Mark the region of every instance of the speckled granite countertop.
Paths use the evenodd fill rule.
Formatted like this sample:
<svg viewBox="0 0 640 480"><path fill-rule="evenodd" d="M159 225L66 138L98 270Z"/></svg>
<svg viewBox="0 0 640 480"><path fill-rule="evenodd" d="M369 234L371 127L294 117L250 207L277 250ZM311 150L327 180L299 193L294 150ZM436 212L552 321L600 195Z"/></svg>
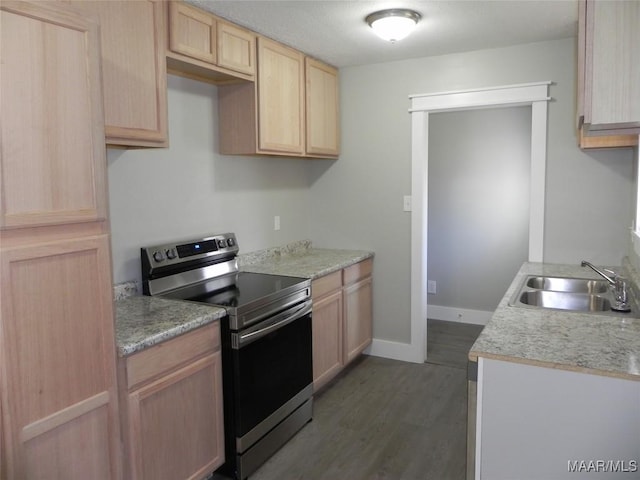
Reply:
<svg viewBox="0 0 640 480"><path fill-rule="evenodd" d="M114 296L116 308L116 342L119 356L126 356L214 321L226 315L225 309L211 306L147 296L138 296L138 286L136 282L125 282L114 287ZM240 255L239 262L243 271L310 278L319 277L347 267L373 256L373 252L354 250L341 250L312 248L310 240L303 240L286 245Z"/></svg>
<svg viewBox="0 0 640 480"><path fill-rule="evenodd" d="M469 358L473 360L482 357L609 376L640 381L640 319L636 318L509 306L508 304L526 275L546 275L585 278L600 278L590 270L576 265L563 265L536 263L524 263L520 270L491 318L469 352Z"/></svg>
<svg viewBox="0 0 640 480"><path fill-rule="evenodd" d="M120 356L126 356L222 318L226 313L225 309L216 307L194 303L144 296L130 296L115 302L116 318L115 326L117 351Z"/></svg>
<svg viewBox="0 0 640 480"><path fill-rule="evenodd" d="M367 259L373 257L374 253L369 251L326 249L309 247L285 253L266 251L260 256L245 259L241 261L241 270L250 272L302 277L312 279L323 276Z"/></svg>

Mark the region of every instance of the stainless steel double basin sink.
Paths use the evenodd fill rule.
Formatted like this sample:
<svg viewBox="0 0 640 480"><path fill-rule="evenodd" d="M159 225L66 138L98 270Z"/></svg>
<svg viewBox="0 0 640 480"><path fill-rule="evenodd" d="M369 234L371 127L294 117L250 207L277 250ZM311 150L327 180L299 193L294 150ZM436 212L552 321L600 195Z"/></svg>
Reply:
<svg viewBox="0 0 640 480"><path fill-rule="evenodd" d="M621 316L636 316L637 310L633 304L631 312L619 312L612 310L612 294L607 281L590 279L552 276L531 276L526 277L510 300L509 305L523 307L561 310L586 313L610 314Z"/></svg>

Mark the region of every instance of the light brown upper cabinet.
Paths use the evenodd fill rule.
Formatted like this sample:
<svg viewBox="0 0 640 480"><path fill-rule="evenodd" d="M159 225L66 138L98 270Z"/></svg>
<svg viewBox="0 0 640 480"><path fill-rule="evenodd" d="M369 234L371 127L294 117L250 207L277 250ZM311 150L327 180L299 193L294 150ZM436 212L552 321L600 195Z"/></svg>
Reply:
<svg viewBox="0 0 640 480"><path fill-rule="evenodd" d="M338 126L339 110L338 85L338 73L335 68L308 57L305 60L306 96L306 152L311 155L330 156L339 156L339 130Z"/></svg>
<svg viewBox="0 0 640 480"><path fill-rule="evenodd" d="M61 5L59 10L45 2L38 9L32 4L2 2L7 11L2 11L1 42L2 73L0 77L1 112L0 175L0 228L9 228L90 222L105 219L107 213L103 161L105 163L103 117L99 48L98 27L78 15L73 16L70 5Z"/></svg>
<svg viewBox="0 0 640 480"><path fill-rule="evenodd" d="M225 68L251 76L255 75L256 66L255 62L256 56L256 37L254 33L222 20L218 20L217 25L217 43L218 65Z"/></svg>
<svg viewBox="0 0 640 480"><path fill-rule="evenodd" d="M287 156L336 158L339 152L338 146L339 138L337 70L305 56L301 52L264 37L259 37L257 45L258 72L255 84L224 85L218 88L219 128L220 153L247 155L257 154Z"/></svg>
<svg viewBox="0 0 640 480"><path fill-rule="evenodd" d="M98 18L100 24L102 51L102 61L106 141L107 145L139 147L168 147L166 65L165 11L164 2L156 0L128 1L124 0L102 1L73 1L73 6Z"/></svg>
<svg viewBox="0 0 640 480"><path fill-rule="evenodd" d="M595 148L637 145L640 132L640 43L640 2L613 2L598 0L581 0L579 4L578 75L578 122L580 146L584 148Z"/></svg>
<svg viewBox="0 0 640 480"><path fill-rule="evenodd" d="M257 89L258 109L258 151L263 152L268 152L303 155L305 146L304 129L304 55L300 52L268 39L260 37L258 41L258 56L259 60Z"/></svg>
<svg viewBox="0 0 640 480"><path fill-rule="evenodd" d="M255 34L247 30L223 20L210 13L179 1L169 2L168 13L169 20L168 25L169 49L167 56L168 72L213 83L223 83L253 79L255 75Z"/></svg>
<svg viewBox="0 0 640 480"><path fill-rule="evenodd" d="M169 6L170 31L169 38L170 51L178 53L213 64L216 64L216 22L213 16L181 2L171 2Z"/></svg>

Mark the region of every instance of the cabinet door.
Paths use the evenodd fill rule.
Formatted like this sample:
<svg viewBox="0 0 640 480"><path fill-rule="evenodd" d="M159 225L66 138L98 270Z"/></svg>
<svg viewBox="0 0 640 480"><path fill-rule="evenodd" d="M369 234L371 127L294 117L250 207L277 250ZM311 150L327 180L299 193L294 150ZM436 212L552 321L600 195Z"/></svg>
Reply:
<svg viewBox="0 0 640 480"><path fill-rule="evenodd" d="M348 363L360 354L372 341L372 280L370 276L360 281L344 288L344 294L345 352L346 358L344 363Z"/></svg>
<svg viewBox="0 0 640 480"><path fill-rule="evenodd" d="M216 21L213 16L181 2L171 2L169 8L169 44L172 51L213 64L217 62L216 36Z"/></svg>
<svg viewBox="0 0 640 480"><path fill-rule="evenodd" d="M305 60L306 72L306 153L312 155L336 157L339 153L339 122L338 73L336 69L313 59L307 57Z"/></svg>
<svg viewBox="0 0 640 480"><path fill-rule="evenodd" d="M590 125L590 130L611 131L621 133L640 133L640 61L640 28L640 3L632 1L627 2L589 1L586 4L585 72L586 76L585 87L585 123Z"/></svg>
<svg viewBox="0 0 640 480"><path fill-rule="evenodd" d="M302 53L265 38L258 37L258 136L259 150L269 153L277 152L302 155L304 150L304 57Z"/></svg>
<svg viewBox="0 0 640 480"><path fill-rule="evenodd" d="M167 122L167 99L165 51L166 39L164 15L165 6L162 2L154 0L130 1L106 1L73 2L74 6L97 16L101 28L102 62L106 140L108 144L130 146L166 146L168 141Z"/></svg>
<svg viewBox="0 0 640 480"><path fill-rule="evenodd" d="M313 342L313 372L314 390L318 390L339 372L344 364L343 359L343 310L342 291L338 289L335 293L328 295L317 301L314 300L312 320Z"/></svg>
<svg viewBox="0 0 640 480"><path fill-rule="evenodd" d="M218 21L217 26L218 37L217 41L218 53L217 58L219 66L250 75L255 75L256 41L255 34L249 31L226 22Z"/></svg>
<svg viewBox="0 0 640 480"><path fill-rule="evenodd" d="M218 351L154 382L129 395L131 450L134 467L134 480L177 480L202 478L224 462L224 448L222 402L221 357Z"/></svg>
<svg viewBox="0 0 640 480"><path fill-rule="evenodd" d="M3 420L8 460L8 479L116 479L119 454L113 313L112 308L109 245L108 237L103 235L91 238L44 243L27 247L3 248L0 266L3 283L1 295L2 323L1 376L3 396Z"/></svg>
<svg viewBox="0 0 640 480"><path fill-rule="evenodd" d="M2 102L0 129L0 191L0 228L74 223L104 219L106 214L104 130L99 51L98 26L61 5L51 2L26 3L3 1L1 5L0 22L2 73L0 77L0 95Z"/></svg>

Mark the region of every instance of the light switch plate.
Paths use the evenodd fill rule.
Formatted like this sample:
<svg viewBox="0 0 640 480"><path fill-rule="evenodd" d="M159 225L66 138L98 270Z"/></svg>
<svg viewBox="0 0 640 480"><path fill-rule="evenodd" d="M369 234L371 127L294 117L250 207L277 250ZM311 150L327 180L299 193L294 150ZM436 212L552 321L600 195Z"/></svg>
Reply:
<svg viewBox="0 0 640 480"><path fill-rule="evenodd" d="M412 197L409 195L405 195L403 198L403 211L408 212L412 211Z"/></svg>

